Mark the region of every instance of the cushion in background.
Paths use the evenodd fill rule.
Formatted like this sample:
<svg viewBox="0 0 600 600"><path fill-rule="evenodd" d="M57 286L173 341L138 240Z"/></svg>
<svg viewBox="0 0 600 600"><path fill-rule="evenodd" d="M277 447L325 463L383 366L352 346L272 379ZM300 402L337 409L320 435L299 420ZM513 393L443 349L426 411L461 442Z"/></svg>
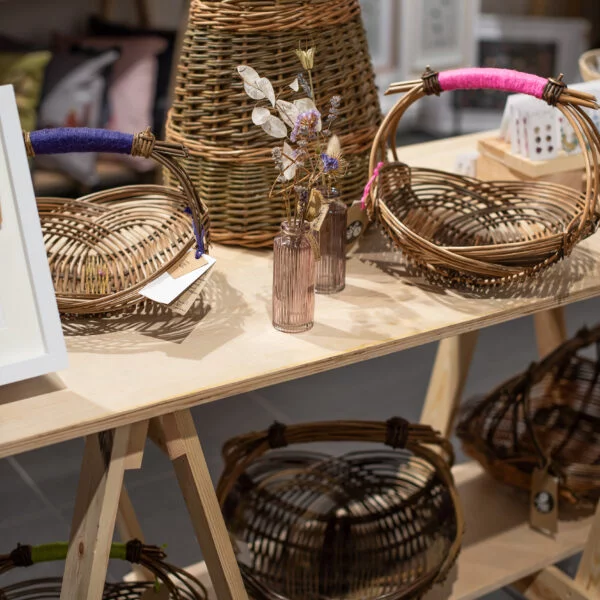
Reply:
<svg viewBox="0 0 600 600"><path fill-rule="evenodd" d="M0 85L10 84L14 86L22 129L29 131L36 129L37 123L37 112L41 96L45 69L52 55L49 51L22 52L14 52L0 52Z"/></svg>
<svg viewBox="0 0 600 600"><path fill-rule="evenodd" d="M96 52L76 51L55 54L46 71L44 92L39 111L38 128L69 127L102 127L108 77L112 66L119 57L119 53L114 50ZM97 183L96 167L97 153L74 153L36 157L35 163L42 168L61 170L83 185L92 186Z"/></svg>

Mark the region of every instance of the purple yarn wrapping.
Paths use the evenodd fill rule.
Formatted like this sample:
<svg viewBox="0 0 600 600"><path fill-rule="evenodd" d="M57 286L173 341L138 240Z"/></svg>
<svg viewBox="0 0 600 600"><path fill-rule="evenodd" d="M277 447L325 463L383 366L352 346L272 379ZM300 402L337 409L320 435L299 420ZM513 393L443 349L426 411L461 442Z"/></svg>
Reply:
<svg viewBox="0 0 600 600"><path fill-rule="evenodd" d="M205 253L204 238L204 228L202 227L199 232L193 216L192 217L192 224L193 230L196 240L197 245L195 254L195 258L198 259ZM184 210L187 214L192 215L192 212L190 208L186 207Z"/></svg>
<svg viewBox="0 0 600 600"><path fill-rule="evenodd" d="M126 154L130 154L134 138L133 134L129 134L101 129L83 128L55 128L35 131L30 133L31 144L36 155L90 152L100 152Z"/></svg>

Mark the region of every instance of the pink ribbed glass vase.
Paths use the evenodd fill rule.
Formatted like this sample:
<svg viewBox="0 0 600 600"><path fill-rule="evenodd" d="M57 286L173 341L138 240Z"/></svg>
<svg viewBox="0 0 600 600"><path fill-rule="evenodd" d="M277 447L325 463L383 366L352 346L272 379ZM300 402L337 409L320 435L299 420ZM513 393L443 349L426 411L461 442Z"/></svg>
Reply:
<svg viewBox="0 0 600 600"><path fill-rule="evenodd" d="M319 235L321 260L318 262L315 288L317 293L328 294L339 292L345 288L346 266L346 258L345 254L347 221L347 207L339 198L339 193L335 188L331 188L328 192L323 195L329 206L327 214L321 227Z"/></svg>
<svg viewBox="0 0 600 600"><path fill-rule="evenodd" d="M273 325L277 330L289 333L297 333L309 330L313 326L314 320L315 292L315 260L312 247L308 237L311 233L308 222L298 223L284 221L281 227L281 232L274 238L274 262L272 304L273 310Z"/></svg>

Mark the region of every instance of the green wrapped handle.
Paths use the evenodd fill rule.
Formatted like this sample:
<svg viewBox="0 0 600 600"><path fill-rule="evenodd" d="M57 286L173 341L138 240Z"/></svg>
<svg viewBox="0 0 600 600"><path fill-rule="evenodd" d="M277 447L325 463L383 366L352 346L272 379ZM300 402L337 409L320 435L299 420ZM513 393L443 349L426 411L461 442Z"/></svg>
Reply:
<svg viewBox="0 0 600 600"><path fill-rule="evenodd" d="M30 546L31 552L31 560L33 564L48 562L65 560L68 552L68 542L59 542L35 546ZM112 543L109 555L111 559L115 559L126 560L126 551L127 545L124 543Z"/></svg>

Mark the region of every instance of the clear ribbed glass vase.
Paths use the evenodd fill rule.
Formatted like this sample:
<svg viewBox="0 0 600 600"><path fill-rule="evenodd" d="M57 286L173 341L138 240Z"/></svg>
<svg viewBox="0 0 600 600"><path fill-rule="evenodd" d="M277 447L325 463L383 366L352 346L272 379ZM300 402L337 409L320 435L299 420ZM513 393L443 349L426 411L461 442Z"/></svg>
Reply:
<svg viewBox="0 0 600 600"><path fill-rule="evenodd" d="M310 226L307 222L299 223L284 221L281 226L281 231L274 239L274 262L272 304L273 310L273 325L277 330L289 333L297 333L309 330L313 326L314 320L315 292L315 260L312 247L308 237L310 233Z"/></svg>
<svg viewBox="0 0 600 600"><path fill-rule="evenodd" d="M347 207L340 199L338 190L331 188L326 193L322 192L329 208L319 233L319 238L321 259L318 263L315 288L317 293L328 294L339 292L345 288L346 268L346 251Z"/></svg>

